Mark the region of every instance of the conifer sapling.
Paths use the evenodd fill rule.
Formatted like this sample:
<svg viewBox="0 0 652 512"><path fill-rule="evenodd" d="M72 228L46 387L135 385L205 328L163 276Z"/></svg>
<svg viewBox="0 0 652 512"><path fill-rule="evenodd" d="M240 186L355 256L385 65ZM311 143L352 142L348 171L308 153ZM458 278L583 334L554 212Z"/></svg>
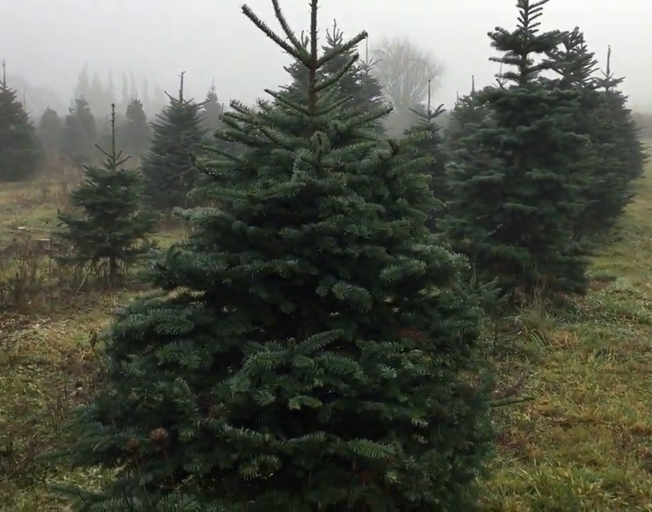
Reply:
<svg viewBox="0 0 652 512"><path fill-rule="evenodd" d="M151 246L147 241L148 236L154 231L156 218L152 212L143 206L143 186L142 179L137 171L127 169L123 167L130 157L123 157L116 147L115 118L115 106L112 104L111 119L111 147L108 152L97 146L105 157L103 167L85 165L85 181L69 195L74 211L58 214L63 227L58 236L73 245L73 255L65 258L67 262L78 264L88 264L95 270L104 274L109 284L115 286L124 275L124 271L149 251Z"/></svg>

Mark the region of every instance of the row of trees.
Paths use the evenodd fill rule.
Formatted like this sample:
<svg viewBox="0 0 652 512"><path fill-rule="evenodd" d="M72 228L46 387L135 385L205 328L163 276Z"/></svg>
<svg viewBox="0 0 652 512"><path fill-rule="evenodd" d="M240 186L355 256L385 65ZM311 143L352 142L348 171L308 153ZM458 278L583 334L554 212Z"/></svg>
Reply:
<svg viewBox="0 0 652 512"><path fill-rule="evenodd" d="M159 86L152 91L146 78L142 79L140 85L136 85L136 79L132 73L122 75L119 97L114 82L113 73L109 71L105 80L102 79L99 73L95 72L91 75L88 64L85 64L79 75L73 93L75 98L85 98L92 112L102 119L111 117L108 106L116 103L118 111L124 112L135 97L140 100L146 112L153 113L160 112L166 103L166 96Z"/></svg>
<svg viewBox="0 0 652 512"><path fill-rule="evenodd" d="M96 145L107 146L111 137L111 121L107 123L95 116L85 98L79 97L63 119L54 109L46 109L35 128L16 92L6 82L5 67L3 62L3 76L0 82L0 161L0 181L23 181L30 178L37 172L46 153L60 155L67 158L74 164L95 163L103 158L101 152L97 150ZM215 87L211 87L204 102L182 101L185 107L180 109L175 104L175 99L157 116L158 120L153 123L148 121L142 102L135 97L127 106L124 115L117 118L116 136L119 145L127 154L145 157L150 149L152 130L156 133L163 131L166 124L171 124L177 133L188 133L189 139L206 142L205 137L219 126L223 108L217 97ZM154 145L161 145L160 135ZM160 174L166 174L165 168Z"/></svg>
<svg viewBox="0 0 652 512"><path fill-rule="evenodd" d="M94 162L100 156L96 150L95 145L102 142L107 135L102 123L98 123L90 108L89 104L83 97L75 100L75 105L63 119L53 109L48 109L43 113L37 128L37 133L43 145L48 151L68 157L74 163L79 165L85 162ZM122 147L131 154L140 156L145 154L149 146L150 128L141 100L134 99L128 104L124 117L120 122L118 128L118 139Z"/></svg>
<svg viewBox="0 0 652 512"><path fill-rule="evenodd" d="M196 142L173 130L172 119L197 119L197 105L183 98L183 87L167 108L169 122L155 126L154 143L142 169L146 180L174 161L178 175L159 189L192 187L192 200L180 193L169 202L190 206L179 213L192 227L191 236L158 255L148 266L148 281L157 292L134 301L120 313L106 337L106 381L92 404L79 410L71 424L75 442L69 453L77 466L110 468L116 476L101 492L62 488L77 499L78 510L451 510L472 510L475 504L474 481L481 475L492 446L490 372L480 344L483 309L497 293L509 298L538 291L582 293L587 286L587 249L615 222L632 195L632 183L642 172L644 157L633 120L609 66L601 78L580 30L539 32L538 20L547 1L518 0L518 22L515 30L498 29L489 35L504 70L496 83L459 99L444 132L435 121L442 109L414 109L423 121L401 141L385 138L380 125L392 109L375 100L377 93L355 51L366 32L346 41L333 29L323 50L317 44L317 0L311 0L311 28L305 40L290 30L276 0L272 0L284 35L277 35L245 5L242 12L266 35L294 58L293 83L252 108L235 101L224 115L210 159L197 155L195 183L187 180L185 163ZM108 153L106 171L115 174L119 162L115 149ZM131 194L130 203L145 202L145 195ZM139 190L126 182L122 190Z"/></svg>
<svg viewBox="0 0 652 512"><path fill-rule="evenodd" d="M123 75L121 101L117 102L112 73L108 73L107 80L103 81L98 73L91 74L87 65L81 71L74 89L74 104L64 117L50 107L45 110L38 121L36 133L44 149L50 153L58 153L75 163L92 162L103 157L95 148L96 143L106 144L109 138L110 127L107 105L116 104L123 115L118 117L118 137L121 147L130 154L143 156L148 148L150 130L145 112L160 113L164 107L165 95L157 88L151 96L146 78L138 88L134 76ZM399 135L416 120L410 109L417 106L424 97L427 83L433 83L439 80L440 68L432 55L422 50L407 38L382 39L359 68L376 90L369 93L378 101L389 100L394 106L394 115L382 121L382 125L390 135ZM26 118L22 123L24 135L23 155L32 152L34 156L25 156L22 166L2 165L4 171L0 172L0 180L18 180L27 179L36 172L42 152L35 150L34 129ZM213 119L221 115L222 108L212 87L205 100L204 114L208 131L214 130L220 124ZM7 92L4 97L8 109L15 110L20 108L16 93L10 97ZM343 38L335 25L332 38ZM6 117L6 127L15 122Z"/></svg>

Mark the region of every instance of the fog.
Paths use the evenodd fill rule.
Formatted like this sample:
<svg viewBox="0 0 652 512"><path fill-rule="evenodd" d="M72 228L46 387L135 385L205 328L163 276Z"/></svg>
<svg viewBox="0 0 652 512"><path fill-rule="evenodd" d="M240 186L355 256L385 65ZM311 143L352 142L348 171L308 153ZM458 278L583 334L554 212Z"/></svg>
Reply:
<svg viewBox="0 0 652 512"><path fill-rule="evenodd" d="M80 71L87 61L91 71L99 71L103 77L111 69L119 85L120 74L132 72L139 82L145 75L152 87L159 86L171 92L178 88L178 72L186 71L187 91L201 100L214 79L221 100L236 98L248 102L262 95L264 88L277 86L288 81L282 67L289 59L241 13L242 0L191 0L184 2L165 0L0 0L0 57L6 60L9 74L24 78L31 86L51 88L67 104ZM321 0L321 29L329 28L334 17L347 36L352 36L364 29L370 33L370 45L384 36L409 36L413 42L435 54L444 68L436 100L451 105L458 91L465 94L470 89L471 75L475 75L478 86L491 83L497 66L488 61L491 51L486 33L497 26L514 27L516 13L515 0L458 0L450 1L418 0ZM638 109L652 109L652 75L646 53L652 46L652 32L648 29L652 15L652 3L648 0L629 0L625 3L611 0L552 0L545 8L543 28L568 29L580 25L592 50L603 64L609 44L613 49L612 67L616 75L627 77L622 89L630 96L631 105ZM308 26L308 0L280 0L289 20L297 30ZM247 4L273 27L277 27L269 0L247 0Z"/></svg>

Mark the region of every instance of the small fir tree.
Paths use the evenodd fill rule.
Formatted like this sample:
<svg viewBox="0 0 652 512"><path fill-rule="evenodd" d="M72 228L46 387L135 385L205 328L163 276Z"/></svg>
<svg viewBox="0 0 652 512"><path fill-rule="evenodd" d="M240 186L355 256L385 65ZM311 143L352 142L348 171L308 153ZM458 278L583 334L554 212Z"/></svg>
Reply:
<svg viewBox="0 0 652 512"><path fill-rule="evenodd" d="M78 165L82 165L86 162L93 162L96 158L96 144L98 140L98 132L96 122L88 103L84 98L79 98L75 100L75 106L65 118L63 127L61 153L71 159L72 162Z"/></svg>
<svg viewBox="0 0 652 512"><path fill-rule="evenodd" d="M119 134L122 146L131 154L142 158L146 154L150 144L151 130L143 107L143 103L138 99L133 99L127 107L125 115L125 124L119 128Z"/></svg>
<svg viewBox="0 0 652 512"><path fill-rule="evenodd" d="M34 127L22 103L18 100L16 91L9 87L6 78L6 64L2 60L2 74L0 82L0 181L9 182L23 181L32 176L38 169L42 159L41 146Z"/></svg>
<svg viewBox="0 0 652 512"><path fill-rule="evenodd" d="M47 108L43 113L39 121L37 132L39 138L43 146L47 151L59 153L62 141L63 125L61 118L55 110Z"/></svg>
<svg viewBox="0 0 652 512"><path fill-rule="evenodd" d="M168 95L169 105L157 116L158 120L152 123L152 135L149 151L143 162L142 171L146 180L148 197L151 204L159 210L168 211L175 207L188 207L188 194L195 185L198 175L191 156L200 153L205 142L206 128L202 123L201 105L184 97L183 72L178 97Z"/></svg>
<svg viewBox="0 0 652 512"><path fill-rule="evenodd" d="M544 56L553 51L562 40L559 31L540 33L538 20L547 1L518 0L518 27L512 32L500 28L489 34L494 48L503 53L503 57L491 59L516 69L506 71L500 76L501 83L477 93L474 98L489 112L476 129L463 135L458 142L463 148L456 151L449 167L449 181L453 198L448 204L450 214L446 220L447 231L456 248L468 256L482 280L496 280L505 294L513 298L519 289L527 296L538 290L573 292L584 292L587 282L587 262L573 241L572 220L581 210L582 204L572 172L585 138L572 131L571 114L577 110L578 98L576 91L553 88L540 75L543 71L555 69L555 62Z"/></svg>
<svg viewBox="0 0 652 512"><path fill-rule="evenodd" d="M129 157L123 158L116 148L115 123L115 105L112 104L111 121L111 149L107 152L97 146L106 158L102 167L85 166L85 181L70 194L72 207L81 210L83 215L79 216L76 212L59 214L59 218L63 226L59 236L73 245L75 254L66 261L78 264L89 264L97 271L102 264L106 269L106 275L109 285L116 285L124 275L124 270L141 258L150 248L147 238L154 230L156 219L152 212L143 207L143 185L141 175L136 171L123 168Z"/></svg>
<svg viewBox="0 0 652 512"><path fill-rule="evenodd" d="M433 201L421 163L404 157L396 143L378 138L374 126L390 109L373 109L355 116L329 92L338 84L315 79L322 65L367 37L364 32L330 53L317 55L317 0L311 0L310 44L306 49L286 24L277 0L272 0L286 37L276 35L245 6L242 10L260 29L309 71L308 93L302 105L288 101L281 94L269 92L276 101L259 103L255 111L233 102L221 136L246 148L238 157L223 153L206 168L205 193L221 204L220 208L196 208L184 214L194 227L190 239L174 247L152 267L151 282L165 292L139 300L122 313L106 341L109 363L105 390L75 419L76 463L88 466L100 465L117 470L116 480L103 494L83 493L83 510L227 510L231 511L470 510L471 487L488 447L489 429L486 397L480 387L476 346L479 329L478 309L458 276L467 263L436 242L424 224ZM355 56L338 73L341 77L355 61Z"/></svg>

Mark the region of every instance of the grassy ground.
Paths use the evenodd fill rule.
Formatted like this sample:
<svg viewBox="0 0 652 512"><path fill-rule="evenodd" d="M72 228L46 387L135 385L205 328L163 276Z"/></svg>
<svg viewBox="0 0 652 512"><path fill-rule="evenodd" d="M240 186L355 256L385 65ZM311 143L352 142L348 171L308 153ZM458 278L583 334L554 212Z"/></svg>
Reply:
<svg viewBox="0 0 652 512"><path fill-rule="evenodd" d="M595 282L588 297L577 300L572 310L553 314L543 307L533 307L509 320L514 335L500 341L498 361L508 382L526 376L523 392L534 400L495 411L500 442L491 480L484 484L484 504L487 511L652 511L652 415L648 407L652 400L652 382L648 377L652 359L652 168L640 185L639 194L622 223L615 243L596 257L591 271ZM106 296L74 294L62 302L43 300L26 315L7 315L0 319L0 510L17 511L65 510L65 504L47 493L49 483L62 481L91 483L102 475L72 473L38 456L67 443L60 431L68 410L88 395L98 374L95 354L89 343L91 333L105 325L113 308L126 300L125 294ZM27 227L35 237L47 237L65 195L57 184L43 184L27 188L18 186L0 191L0 242L9 241L19 227ZM160 237L164 244L176 235L168 233Z"/></svg>
<svg viewBox="0 0 652 512"><path fill-rule="evenodd" d="M533 401L507 408L498 414L499 440L498 457L493 467L493 479L486 485L485 510L504 511L591 511L652 510L652 381L649 376L652 365L652 165L639 187L636 201L630 206L613 243L594 259L592 268L593 286L588 296L576 301L574 311L553 315L540 308L534 308L512 319L520 334L506 343L507 354L500 362L506 374L529 376L524 393L533 397Z"/></svg>

